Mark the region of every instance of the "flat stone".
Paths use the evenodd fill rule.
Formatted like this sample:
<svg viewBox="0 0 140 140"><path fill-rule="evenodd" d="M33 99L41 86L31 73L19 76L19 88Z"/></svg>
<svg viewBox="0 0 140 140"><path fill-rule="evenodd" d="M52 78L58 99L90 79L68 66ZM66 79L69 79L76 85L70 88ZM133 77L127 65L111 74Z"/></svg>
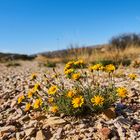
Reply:
<svg viewBox="0 0 140 140"><path fill-rule="evenodd" d="M110 108L106 110L101 114L103 114L103 118L107 119L107 120L116 118L116 115L115 108Z"/></svg>
<svg viewBox="0 0 140 140"><path fill-rule="evenodd" d="M46 123L51 126L52 125L59 125L66 124L66 121L65 120L60 118L61 117L52 117L48 118L46 121L45 119L45 123Z"/></svg>
<svg viewBox="0 0 140 140"><path fill-rule="evenodd" d="M8 125L10 126L1 127L0 130L0 136L3 136L5 134L3 133L15 132L16 131L16 127L12 125Z"/></svg>
<svg viewBox="0 0 140 140"><path fill-rule="evenodd" d="M105 127L103 127L100 131L102 135L102 138L103 140L108 139L111 132L111 130L109 128Z"/></svg>
<svg viewBox="0 0 140 140"><path fill-rule="evenodd" d="M36 135L36 140L46 140L46 138L43 133L42 130L39 130Z"/></svg>
<svg viewBox="0 0 140 140"><path fill-rule="evenodd" d="M26 129L25 132L26 136L30 136L35 132L35 128L28 128L30 129Z"/></svg>

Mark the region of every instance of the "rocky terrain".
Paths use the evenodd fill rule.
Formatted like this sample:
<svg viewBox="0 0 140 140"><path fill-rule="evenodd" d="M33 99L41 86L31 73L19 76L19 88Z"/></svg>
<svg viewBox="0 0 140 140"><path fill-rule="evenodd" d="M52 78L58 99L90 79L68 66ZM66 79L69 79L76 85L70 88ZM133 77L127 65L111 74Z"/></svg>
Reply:
<svg viewBox="0 0 140 140"><path fill-rule="evenodd" d="M41 73L47 70L51 71L53 69L44 67L39 67L36 61L31 62L25 61L27 62L21 62L21 66L15 67L7 67L3 64L0 64L0 139L3 140L104 140L108 139L115 140L140 140L140 72L139 68L122 68L121 70L126 73L136 73L139 77L130 84L129 80L124 82L125 78L121 76L115 79L116 83L119 85L123 85L128 86L129 90L129 95L125 100L119 101L115 104L115 108L113 107L100 114L94 114L89 116L73 117L69 117L62 114L59 116L54 116L45 112L35 112L31 111L30 113L25 113L22 108L18 107L17 103L17 99L20 94L26 93L28 88L30 85L29 77L32 72L36 72ZM57 69L63 69L58 66Z"/></svg>

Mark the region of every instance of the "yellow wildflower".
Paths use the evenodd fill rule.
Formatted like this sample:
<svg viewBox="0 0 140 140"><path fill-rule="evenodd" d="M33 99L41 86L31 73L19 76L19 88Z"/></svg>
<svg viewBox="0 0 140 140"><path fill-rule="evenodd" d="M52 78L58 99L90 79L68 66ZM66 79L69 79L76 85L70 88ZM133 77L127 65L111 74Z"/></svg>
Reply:
<svg viewBox="0 0 140 140"><path fill-rule="evenodd" d="M55 100L54 99L53 97L49 97L48 100L49 103L51 103Z"/></svg>
<svg viewBox="0 0 140 140"><path fill-rule="evenodd" d="M70 90L69 92L68 90L67 97L72 98L75 94L76 93L72 90Z"/></svg>
<svg viewBox="0 0 140 140"><path fill-rule="evenodd" d="M40 99L36 99L33 106L35 110L36 109L39 108L42 104L43 103L41 99L39 98Z"/></svg>
<svg viewBox="0 0 140 140"><path fill-rule="evenodd" d="M55 74L50 77L54 78L57 78L58 76L59 75Z"/></svg>
<svg viewBox="0 0 140 140"><path fill-rule="evenodd" d="M112 73L111 72L115 71L115 66L113 64L109 64L108 66L107 64L105 68L106 72Z"/></svg>
<svg viewBox="0 0 140 140"><path fill-rule="evenodd" d="M127 92L126 88L122 87L118 87L120 88L117 88L117 92L119 97L124 98L127 96Z"/></svg>
<svg viewBox="0 0 140 140"><path fill-rule="evenodd" d="M75 64L73 65L80 66L84 65L84 61L83 60L79 60L73 63Z"/></svg>
<svg viewBox="0 0 140 140"><path fill-rule="evenodd" d="M22 94L19 98L18 96L18 104L20 104L25 98L24 94L23 96Z"/></svg>
<svg viewBox="0 0 140 140"><path fill-rule="evenodd" d="M95 105L99 105L99 106L103 104L104 100L104 98L102 96L98 95L96 96L94 96L91 100L91 102Z"/></svg>
<svg viewBox="0 0 140 140"><path fill-rule="evenodd" d="M33 95L34 91L33 90L29 90L28 93L28 98L31 98Z"/></svg>
<svg viewBox="0 0 140 140"><path fill-rule="evenodd" d="M75 73L72 75L72 79L75 80L79 80L81 76L81 74L79 73Z"/></svg>
<svg viewBox="0 0 140 140"><path fill-rule="evenodd" d="M103 68L102 64L96 64L94 65L89 67L89 70L93 71L94 70L98 71L103 69Z"/></svg>
<svg viewBox="0 0 140 140"><path fill-rule="evenodd" d="M70 68L72 69L67 69L65 70L64 68L64 72L67 76L68 75L74 72L74 69Z"/></svg>
<svg viewBox="0 0 140 140"><path fill-rule="evenodd" d="M40 85L41 84L37 83L34 85L33 92L37 92L35 91L40 90Z"/></svg>
<svg viewBox="0 0 140 140"><path fill-rule="evenodd" d="M58 112L58 106L54 105L55 106L51 106L49 109L49 111L54 113Z"/></svg>
<svg viewBox="0 0 140 140"><path fill-rule="evenodd" d="M137 75L135 74L130 74L128 75L130 79L135 80L137 77Z"/></svg>
<svg viewBox="0 0 140 140"><path fill-rule="evenodd" d="M30 102L29 104L28 102L25 107L25 111L29 111L31 106Z"/></svg>
<svg viewBox="0 0 140 140"><path fill-rule="evenodd" d="M57 92L58 88L56 85L51 86L48 90L48 94L55 94Z"/></svg>
<svg viewBox="0 0 140 140"><path fill-rule="evenodd" d="M81 96L73 98L72 103L74 108L77 108L82 106L84 102L84 98Z"/></svg>
<svg viewBox="0 0 140 140"><path fill-rule="evenodd" d="M35 73L34 72L31 76L31 80L33 80L37 78L37 74Z"/></svg>
<svg viewBox="0 0 140 140"><path fill-rule="evenodd" d="M74 61L69 61L65 66L66 70L67 69L73 68L72 67L74 63Z"/></svg>

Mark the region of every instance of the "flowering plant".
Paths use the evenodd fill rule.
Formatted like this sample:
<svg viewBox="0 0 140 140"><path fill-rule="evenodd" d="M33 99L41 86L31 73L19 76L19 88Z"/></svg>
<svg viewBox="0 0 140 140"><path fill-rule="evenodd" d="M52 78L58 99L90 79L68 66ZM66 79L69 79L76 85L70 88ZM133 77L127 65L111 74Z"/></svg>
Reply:
<svg viewBox="0 0 140 140"><path fill-rule="evenodd" d="M64 68L64 74L62 74L58 73L54 68L53 71L53 75L48 74L44 74L41 81L39 81L40 76L39 78L38 74L32 74L30 79L34 84L33 88L29 89L28 93L27 91L27 96L23 95L18 98L18 103L20 106L21 102L26 102L25 109L26 112L34 109L35 110L46 110L49 112L61 114L62 113L69 115L89 114L94 112L101 111L110 107L116 102L118 98L124 98L127 96L128 92L126 88L124 87L116 87L114 78L115 66L111 64L104 66L100 64L93 65L88 67L88 68L84 68L88 66L81 60L77 60L79 61L71 61L66 64ZM137 78L135 74L131 74L130 73L129 78L133 80Z"/></svg>

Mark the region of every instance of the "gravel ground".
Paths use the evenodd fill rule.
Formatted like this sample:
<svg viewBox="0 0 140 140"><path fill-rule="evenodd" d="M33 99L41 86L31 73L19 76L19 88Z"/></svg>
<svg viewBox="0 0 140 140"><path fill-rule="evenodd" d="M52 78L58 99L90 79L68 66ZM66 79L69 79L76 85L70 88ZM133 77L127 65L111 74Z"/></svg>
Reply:
<svg viewBox="0 0 140 140"><path fill-rule="evenodd" d="M20 62L22 66L14 67L9 67L7 68L4 64L0 64L0 139L3 140L64 140L104 140L108 139L115 140L140 140L140 70L132 68L121 68L127 73L136 73L138 76L138 78L130 84L129 81L124 82L124 78L119 78L115 79L117 84L122 86L123 85L128 86L129 90L129 97L120 103L119 100L116 106L116 111L112 108L108 109L108 114L104 113L96 115L95 114L88 116L76 118L72 117L66 117L62 115L60 116L53 116L48 114L44 112L37 112L25 113L22 109L17 107L17 97L21 94L25 93L27 89L30 84L28 79L32 72L37 72L41 73L47 70L52 71L52 68L39 67L37 62L30 62ZM63 69L59 66L57 68L60 72Z"/></svg>

